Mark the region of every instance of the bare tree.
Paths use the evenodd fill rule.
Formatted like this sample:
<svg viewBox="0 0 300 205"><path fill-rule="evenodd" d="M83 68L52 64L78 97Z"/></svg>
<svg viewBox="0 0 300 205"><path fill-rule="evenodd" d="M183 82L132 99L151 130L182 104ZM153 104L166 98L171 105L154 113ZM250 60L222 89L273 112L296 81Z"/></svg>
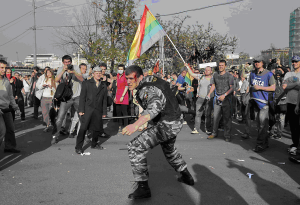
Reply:
<svg viewBox="0 0 300 205"><path fill-rule="evenodd" d="M97 9L97 7L92 3L87 2L88 4L82 7L80 11L74 13L74 21L69 25L65 27L56 29L56 34L57 40L55 43L56 46L68 53L71 53L80 51L89 54L92 42L96 41L101 33L99 33L99 26L101 18L101 10Z"/></svg>

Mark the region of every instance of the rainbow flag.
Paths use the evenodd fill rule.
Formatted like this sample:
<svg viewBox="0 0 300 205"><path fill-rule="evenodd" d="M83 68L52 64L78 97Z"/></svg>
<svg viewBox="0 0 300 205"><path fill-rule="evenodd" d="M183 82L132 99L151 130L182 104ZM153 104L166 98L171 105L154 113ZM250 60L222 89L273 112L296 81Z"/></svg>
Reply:
<svg viewBox="0 0 300 205"><path fill-rule="evenodd" d="M164 36L166 35L166 34L162 27L150 11L146 5L145 4L145 9L135 36L130 49L127 56L127 62L128 66L132 65L135 60L137 59L155 43Z"/></svg>
<svg viewBox="0 0 300 205"><path fill-rule="evenodd" d="M190 87L192 85L192 81L193 79L191 75L190 76L189 72L187 72L185 78L185 82L189 84Z"/></svg>

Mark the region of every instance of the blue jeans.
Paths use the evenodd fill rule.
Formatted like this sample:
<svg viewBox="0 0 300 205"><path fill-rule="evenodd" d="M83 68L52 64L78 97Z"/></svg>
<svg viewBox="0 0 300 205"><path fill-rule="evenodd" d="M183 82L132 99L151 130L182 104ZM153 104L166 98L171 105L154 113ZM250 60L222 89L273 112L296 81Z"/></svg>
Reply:
<svg viewBox="0 0 300 205"><path fill-rule="evenodd" d="M256 118L258 130L257 145L259 145L264 146L262 147L268 146L268 138L269 118L269 107L270 106L266 105L261 109L259 109L255 101L253 100L251 100L246 107L246 120L245 133L248 135L250 135L251 122L250 117L250 109L253 108L254 108L255 118Z"/></svg>
<svg viewBox="0 0 300 205"><path fill-rule="evenodd" d="M1 145L4 137L5 141L5 149L9 149L16 148L15 128L14 125L13 118L11 112L10 112L0 115L0 147Z"/></svg>
<svg viewBox="0 0 300 205"><path fill-rule="evenodd" d="M53 136L58 137L59 135L60 130L68 110L72 105L77 112L76 114L78 113L79 103L79 97L75 97L77 98L72 98L72 99L66 102L62 102L60 106L58 115L56 123L56 128L58 129L54 129L52 130L57 132L53 133L52 132Z"/></svg>
<svg viewBox="0 0 300 205"><path fill-rule="evenodd" d="M275 116L276 123L275 124L272 128L271 133L275 135L278 135L276 136L280 138L282 137L283 129L284 129L285 117L286 114L284 113L276 113Z"/></svg>
<svg viewBox="0 0 300 205"><path fill-rule="evenodd" d="M223 104L219 104L218 105L216 97L214 100L214 116L213 131L212 135L215 136L217 136L219 124L219 122L221 118L221 116L223 117L224 127L224 136L226 139L230 139L231 137L232 118L232 108L231 95L228 96L226 96L222 103Z"/></svg>
<svg viewBox="0 0 300 205"><path fill-rule="evenodd" d="M200 131L201 119L201 115L202 117L203 112L205 112L205 130L211 132L212 128L211 121L211 117L212 107L213 99L211 99L206 102L205 101L205 105L203 105L205 98L198 97L196 103L196 110L195 123L194 127L199 131ZM199 111L200 110L202 111Z"/></svg>

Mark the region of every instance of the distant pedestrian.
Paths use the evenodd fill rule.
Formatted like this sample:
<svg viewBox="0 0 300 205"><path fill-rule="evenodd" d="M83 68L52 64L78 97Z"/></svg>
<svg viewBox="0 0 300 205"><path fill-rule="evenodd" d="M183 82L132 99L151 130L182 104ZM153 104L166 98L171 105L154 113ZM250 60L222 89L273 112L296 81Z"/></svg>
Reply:
<svg viewBox="0 0 300 205"><path fill-rule="evenodd" d="M125 76L125 66L122 64L121 63L118 67L117 82L117 88L116 95L114 101L116 105L116 113L118 117L124 116L128 116L128 112L127 111L129 103L129 99L128 88L127 82ZM128 118L123 118L125 119L119 119L119 132L122 132L122 128L127 126L128 124Z"/></svg>
<svg viewBox="0 0 300 205"><path fill-rule="evenodd" d="M46 125L46 128L42 131L47 132L48 132L51 124L50 119L49 113L52 106L53 97L56 90L56 84L53 70L52 69L48 69L47 71L46 69L44 81L39 85L38 89L42 90L41 101L41 106L42 110L43 120Z"/></svg>

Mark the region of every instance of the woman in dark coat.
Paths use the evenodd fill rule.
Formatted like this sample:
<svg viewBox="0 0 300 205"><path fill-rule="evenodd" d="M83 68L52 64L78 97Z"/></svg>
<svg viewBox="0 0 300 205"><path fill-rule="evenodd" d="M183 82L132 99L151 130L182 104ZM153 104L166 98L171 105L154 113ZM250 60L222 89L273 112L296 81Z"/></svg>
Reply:
<svg viewBox="0 0 300 205"><path fill-rule="evenodd" d="M100 133L104 133L103 128L103 124L102 117L106 117L107 113L107 85L100 80L101 76L101 70L98 66L93 69L94 77L89 80L83 82L80 97L79 106L79 110L78 110L80 117L81 126L78 135L76 143L75 152L78 154L84 153L82 149L84 141L86 131L89 130L92 132L92 140L91 149L103 149L98 143L97 145L98 137Z"/></svg>

